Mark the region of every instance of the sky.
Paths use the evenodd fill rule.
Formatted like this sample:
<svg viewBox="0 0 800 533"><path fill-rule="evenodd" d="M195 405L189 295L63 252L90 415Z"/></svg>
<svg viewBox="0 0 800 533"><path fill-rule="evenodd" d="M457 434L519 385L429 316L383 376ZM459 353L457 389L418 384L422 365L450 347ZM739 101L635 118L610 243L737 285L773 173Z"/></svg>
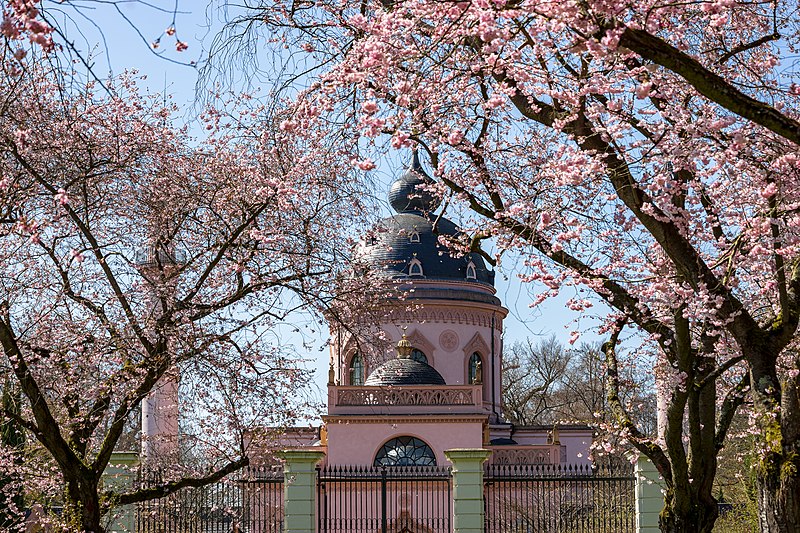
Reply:
<svg viewBox="0 0 800 533"><path fill-rule="evenodd" d="M224 20L232 12L216 9L205 0L154 0L147 4L134 0L123 0L116 3L76 0L74 9L54 1L46 4L50 18L56 20L76 49L86 57L91 57L92 71L99 77L135 70L145 77L140 85L146 92L165 93L182 109L181 119L191 125L193 118L198 111L198 93L212 88L198 85L198 66L203 64L213 40L223 28ZM590 309L584 317L568 310L564 304L570 294L546 301L535 309L528 308L536 288L520 283L516 275L514 261L508 261L496 277L497 295L510 312L505 322L504 343L508 346L527 337L544 338L553 335L566 344L573 330L584 331L581 341L595 341L599 338L590 331L597 323ZM281 340L292 342L299 353L308 359L308 367L315 370L316 392L320 399L325 399L329 351L324 347L324 332L314 323L304 323L298 335L292 326L279 333ZM381 166L375 171L387 189L392 177L402 173L406 154L398 154L396 158L382 158ZM242 81L241 70L229 63L230 74ZM180 40L187 48L180 53L176 49ZM197 135L203 134L201 129L190 128ZM387 205L386 216L391 213Z"/></svg>

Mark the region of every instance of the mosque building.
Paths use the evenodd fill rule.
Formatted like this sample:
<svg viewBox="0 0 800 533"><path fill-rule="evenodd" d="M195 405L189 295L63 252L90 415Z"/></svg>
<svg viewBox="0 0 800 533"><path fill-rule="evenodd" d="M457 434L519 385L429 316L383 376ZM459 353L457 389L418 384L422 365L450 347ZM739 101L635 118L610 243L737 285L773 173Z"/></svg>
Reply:
<svg viewBox="0 0 800 533"><path fill-rule="evenodd" d="M454 255L441 241L460 235L455 223L436 213L439 201L418 186L432 183L415 151L410 165L391 186L388 199L396 214L380 221L359 246L360 260L386 274L405 296L386 298L386 310L373 326L383 341L367 349L353 336L332 325L331 364L329 374L327 413L322 416L323 426L314 430L290 430L281 442L298 446L314 446L326 452L326 465L401 466L410 465L447 466L444 451L453 448L484 448L491 451L490 464L557 464L588 465L592 430L586 425L514 426L502 417L503 321L508 312L496 295L495 276L479 254Z"/></svg>

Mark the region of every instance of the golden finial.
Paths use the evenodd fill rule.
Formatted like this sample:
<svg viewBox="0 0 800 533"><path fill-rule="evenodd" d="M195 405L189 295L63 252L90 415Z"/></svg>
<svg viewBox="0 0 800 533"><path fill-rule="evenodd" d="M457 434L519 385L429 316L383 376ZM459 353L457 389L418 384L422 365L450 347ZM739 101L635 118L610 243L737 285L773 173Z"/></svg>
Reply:
<svg viewBox="0 0 800 533"><path fill-rule="evenodd" d="M398 343L396 347L398 358L405 359L410 359L413 348L404 331L401 339Z"/></svg>

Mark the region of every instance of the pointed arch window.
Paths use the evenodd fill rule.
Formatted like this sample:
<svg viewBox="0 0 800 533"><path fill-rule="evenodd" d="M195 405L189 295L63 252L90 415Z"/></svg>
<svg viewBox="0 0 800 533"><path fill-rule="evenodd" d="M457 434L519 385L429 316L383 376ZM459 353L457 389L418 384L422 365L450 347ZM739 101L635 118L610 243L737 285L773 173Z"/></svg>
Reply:
<svg viewBox="0 0 800 533"><path fill-rule="evenodd" d="M473 280L477 278L477 275L475 263L473 261L469 261L466 268L466 279L473 279Z"/></svg>
<svg viewBox="0 0 800 533"><path fill-rule="evenodd" d="M374 466L436 466L436 458L434 453L430 446L420 439L410 436L402 436L390 440L385 443L378 452L374 460Z"/></svg>
<svg viewBox="0 0 800 533"><path fill-rule="evenodd" d="M356 352L351 358L349 367L350 385L359 386L363 385L365 380L365 367L363 358L359 352Z"/></svg>
<svg viewBox="0 0 800 533"><path fill-rule="evenodd" d="M468 369L468 384L480 384L483 382L482 369L482 357L478 352L474 352L469 360Z"/></svg>
<svg viewBox="0 0 800 533"><path fill-rule="evenodd" d="M411 354L411 359L423 363L428 364L428 359L424 352L416 348L413 348Z"/></svg>
<svg viewBox="0 0 800 533"><path fill-rule="evenodd" d="M409 236L409 242L414 243L419 243L420 241L420 235L415 226L410 233Z"/></svg>
<svg viewBox="0 0 800 533"><path fill-rule="evenodd" d="M422 269L422 264L416 257L411 260L409 268L409 276L424 276L423 267Z"/></svg>

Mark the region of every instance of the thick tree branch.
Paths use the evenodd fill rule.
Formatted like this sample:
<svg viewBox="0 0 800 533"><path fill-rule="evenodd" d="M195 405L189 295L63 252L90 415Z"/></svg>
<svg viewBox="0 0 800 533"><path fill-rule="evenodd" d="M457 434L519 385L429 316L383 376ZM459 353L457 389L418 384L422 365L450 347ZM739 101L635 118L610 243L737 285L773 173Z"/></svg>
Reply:
<svg viewBox="0 0 800 533"><path fill-rule="evenodd" d="M52 414L46 398L40 389L28 366L23 354L18 345L16 337L7 318L0 316L0 342L23 392L28 399L35 421L34 435L50 452L61 468L67 471L76 471L85 469L84 465L71 449L66 441L61 435L58 423ZM8 304L4 302L0 304L0 315L7 315Z"/></svg>
<svg viewBox="0 0 800 533"><path fill-rule="evenodd" d="M619 392L619 374L616 348L621 332L625 325L625 319L619 319L616 324L608 341L603 344L602 349L604 353L607 370L606 392L612 414L617 422L628 435L632 445L651 460L667 483L672 483L673 475L672 468L669 460L660 446L653 442L640 432L624 408Z"/></svg>
<svg viewBox="0 0 800 533"><path fill-rule="evenodd" d="M641 29L626 28L620 37L619 45L628 48L644 58L666 68L682 77L701 94L730 111L770 130L795 144L800 145L800 123L770 106L747 95L714 72L703 66L700 62L661 39Z"/></svg>
<svg viewBox="0 0 800 533"><path fill-rule="evenodd" d="M186 488L195 488L204 486L218 481L229 474L249 465L250 461L246 456L229 463L222 468L207 476L196 478L186 478L138 490L133 492L120 494L110 491L104 494L106 499L116 505L124 505L137 503L167 496L180 490Z"/></svg>

